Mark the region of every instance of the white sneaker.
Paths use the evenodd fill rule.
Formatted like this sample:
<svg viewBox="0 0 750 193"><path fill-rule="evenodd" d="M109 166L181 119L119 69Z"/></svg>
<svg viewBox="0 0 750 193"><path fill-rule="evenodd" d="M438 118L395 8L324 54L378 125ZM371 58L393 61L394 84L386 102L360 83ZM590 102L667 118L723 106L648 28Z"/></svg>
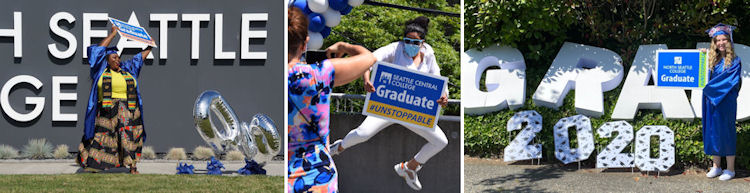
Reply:
<svg viewBox="0 0 750 193"><path fill-rule="evenodd" d="M343 141L344 140L340 139L336 141L329 146L329 149L331 156L334 156L339 154L343 151L339 151L340 146L341 147Z"/></svg>
<svg viewBox="0 0 750 193"><path fill-rule="evenodd" d="M407 167L406 166L406 162L401 162L403 163L396 164L394 167L395 172L400 176L404 178L406 183L413 189L416 190L421 190L422 186L419 180L418 181L418 176L416 172L420 170L421 166L417 166L416 170L412 170ZM413 178L408 177L410 172L413 177Z"/></svg>
<svg viewBox="0 0 750 193"><path fill-rule="evenodd" d="M711 178L717 177L718 176L722 174L722 170L721 168L713 167L712 167L708 173L707 171L706 177Z"/></svg>
<svg viewBox="0 0 750 193"><path fill-rule="evenodd" d="M731 179L735 176L735 172L734 172L727 170L723 170L723 174L719 177L719 180L726 181Z"/></svg>

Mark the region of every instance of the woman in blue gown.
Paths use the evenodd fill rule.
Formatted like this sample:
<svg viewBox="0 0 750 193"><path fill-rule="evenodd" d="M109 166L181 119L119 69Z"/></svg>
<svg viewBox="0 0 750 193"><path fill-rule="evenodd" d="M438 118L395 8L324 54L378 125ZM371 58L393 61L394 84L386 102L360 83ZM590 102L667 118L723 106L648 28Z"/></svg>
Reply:
<svg viewBox="0 0 750 193"><path fill-rule="evenodd" d="M733 48L732 31L735 27L723 24L719 24L706 31L712 38L709 54L709 80L703 91L702 104L704 153L712 156L713 166L706 175L710 178L718 176L720 180L728 180L734 177L735 173L734 166L736 151L736 126L735 128L737 105L737 98L741 83L741 60L735 53ZM727 163L727 169L722 171L721 166L721 157L726 157Z"/></svg>

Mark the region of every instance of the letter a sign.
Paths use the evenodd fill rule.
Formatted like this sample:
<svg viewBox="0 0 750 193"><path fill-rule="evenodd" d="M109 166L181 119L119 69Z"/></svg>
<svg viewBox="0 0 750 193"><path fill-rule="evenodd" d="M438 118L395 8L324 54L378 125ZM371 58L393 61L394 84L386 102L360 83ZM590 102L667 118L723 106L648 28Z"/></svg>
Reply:
<svg viewBox="0 0 750 193"><path fill-rule="evenodd" d="M427 128L433 128L436 124L441 108L437 101L442 95L447 88L447 78L424 73L399 66L382 62L377 62L373 67L373 74L370 78L376 91L367 94L363 111L363 115L379 117L402 124Z"/></svg>
<svg viewBox="0 0 750 193"><path fill-rule="evenodd" d="M667 87L691 89L697 88L702 89L708 83L708 58L706 53L702 53L698 50L690 49L673 49L669 50L660 50L656 52L656 70L657 74L656 79L656 86L661 87Z"/></svg>

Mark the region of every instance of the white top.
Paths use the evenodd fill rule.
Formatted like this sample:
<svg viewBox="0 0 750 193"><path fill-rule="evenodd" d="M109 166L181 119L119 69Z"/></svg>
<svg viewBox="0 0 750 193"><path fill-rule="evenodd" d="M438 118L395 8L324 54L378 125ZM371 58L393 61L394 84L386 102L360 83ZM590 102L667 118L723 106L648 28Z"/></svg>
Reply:
<svg viewBox="0 0 750 193"><path fill-rule="evenodd" d="M431 74L438 76L441 76L439 67L434 54L434 51L430 45L425 42L420 48L420 52L423 53L423 59L420 64L414 64L412 57L409 57L404 51L404 41L398 41L389 44L374 51L373 54L376 57L377 61L381 61L386 62L405 67L409 69ZM446 86L444 93L447 97L448 94L448 90Z"/></svg>

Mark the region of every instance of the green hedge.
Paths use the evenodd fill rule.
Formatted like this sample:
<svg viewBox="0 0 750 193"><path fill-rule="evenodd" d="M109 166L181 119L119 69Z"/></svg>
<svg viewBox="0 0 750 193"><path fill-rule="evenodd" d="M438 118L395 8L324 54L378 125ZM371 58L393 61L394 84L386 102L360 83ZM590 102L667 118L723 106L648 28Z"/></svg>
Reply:
<svg viewBox="0 0 750 193"><path fill-rule="evenodd" d="M503 149L509 142L509 135L506 131L507 120L516 112L526 110L535 110L543 116L543 130L537 135L543 146L544 158L555 161L552 128L560 118L576 115L574 104L574 90L565 97L564 105L557 110L536 106L531 98L555 56L565 41L585 44L609 49L617 53L622 57L626 73L640 44L666 44L671 48L695 48L696 42L710 41L703 31L719 22L738 26L734 39L738 43L750 45L750 27L737 22L750 20L750 2L738 1L716 1L716 5L708 1L640 1L616 2L601 0L575 1L504 1L468 0L465 3L465 49L482 48L497 44L514 46L523 52L527 68L526 92L527 96L525 106L516 110L507 110L481 115L465 115L464 120L464 146L466 155L485 157L501 156ZM660 111L650 110L640 110L633 121L627 121L637 130L646 125L665 125L675 131L677 167L696 166L707 166L711 160L703 152L703 148L700 118L689 121L664 120ZM737 124L738 133L737 162L738 168L750 168L750 120ZM621 89L619 87L604 94L605 115L600 118L592 118L592 127L596 129L606 122L614 121L610 118ZM595 134L597 148L602 148L610 142L610 138L601 138ZM596 155L592 155L587 161L593 162ZM570 143L576 143L575 139Z"/></svg>
<svg viewBox="0 0 750 193"><path fill-rule="evenodd" d="M369 5L362 5L354 8L350 14L343 16L340 24L332 29L332 34L325 39L324 48L336 42L341 41L362 45L372 51L389 44L402 38L405 22L422 15L431 18L426 42L432 46L435 51L436 58L441 70L441 75L449 78L449 84L450 99L460 99L460 42L461 38L460 27L460 18L428 14L405 10ZM449 3L444 0L409 1L405 0L379 0L379 2L415 7L432 9L455 13L460 13L460 3ZM365 93L363 88L361 78L352 83L341 87L334 88L334 92L340 93L361 94ZM460 115L460 108L456 105L445 107L445 114L454 115ZM354 105L358 108L364 105L362 100L358 102L363 104ZM360 108L354 111L361 111Z"/></svg>

